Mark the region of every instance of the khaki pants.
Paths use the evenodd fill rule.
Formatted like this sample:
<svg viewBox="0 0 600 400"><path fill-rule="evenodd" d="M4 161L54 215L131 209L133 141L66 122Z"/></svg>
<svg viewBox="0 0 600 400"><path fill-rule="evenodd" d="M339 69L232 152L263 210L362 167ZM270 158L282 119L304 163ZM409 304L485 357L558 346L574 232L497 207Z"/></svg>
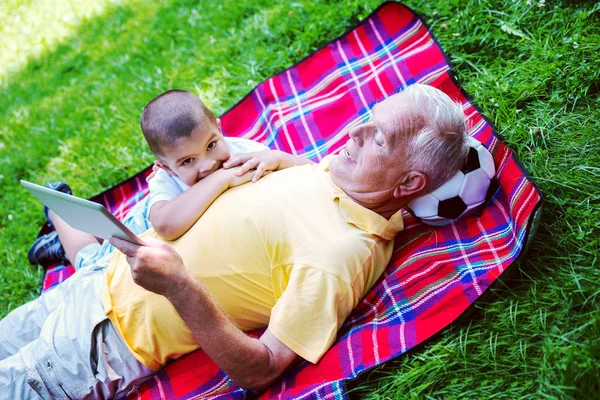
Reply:
<svg viewBox="0 0 600 400"><path fill-rule="evenodd" d="M28 399L32 398L71 399L93 399L116 398L124 396L135 386L154 373L133 356L105 314L101 302L102 293L106 286L105 264L83 268L63 283L33 301L14 310L0 322L0 399Z"/></svg>

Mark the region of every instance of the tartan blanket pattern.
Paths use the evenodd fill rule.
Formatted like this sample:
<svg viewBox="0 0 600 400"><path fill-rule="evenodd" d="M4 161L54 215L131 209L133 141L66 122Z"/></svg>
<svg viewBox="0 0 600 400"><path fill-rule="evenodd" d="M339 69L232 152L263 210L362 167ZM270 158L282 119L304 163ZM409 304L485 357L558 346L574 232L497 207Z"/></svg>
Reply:
<svg viewBox="0 0 600 400"><path fill-rule="evenodd" d="M149 167L115 186L89 199L104 206L120 220L123 220L131 208L148 194L148 188L146 178L151 172L152 165ZM69 265L56 264L50 266L46 269L42 284L42 292L50 289L66 279L75 272L73 266ZM54 229L45 224L40 231L38 236L49 232Z"/></svg>
<svg viewBox="0 0 600 400"><path fill-rule="evenodd" d="M541 204L541 195L520 163L453 78L450 62L420 17L400 3L388 2L381 6L355 28L294 66L266 80L221 117L225 135L244 137L263 142L271 147L319 161L324 155L338 152L344 146L349 128L368 119L375 103L415 82L425 83L439 88L461 103L468 121L469 133L483 143L492 153L496 165L499 188L481 214L463 219L441 228L424 225L405 212L405 229L397 236L392 260L381 278L347 319L335 343L318 364L303 363L287 373L285 377L262 394L260 398L345 398L345 380L356 378L362 372L402 354L439 332L462 315L521 254L527 241L533 215ZM250 394L237 386L200 350L172 362L128 397L135 399L247 398ZM145 178L148 169L93 198L121 218L147 191ZM70 266L55 266L47 271L43 286L45 290L67 278L73 272Z"/></svg>

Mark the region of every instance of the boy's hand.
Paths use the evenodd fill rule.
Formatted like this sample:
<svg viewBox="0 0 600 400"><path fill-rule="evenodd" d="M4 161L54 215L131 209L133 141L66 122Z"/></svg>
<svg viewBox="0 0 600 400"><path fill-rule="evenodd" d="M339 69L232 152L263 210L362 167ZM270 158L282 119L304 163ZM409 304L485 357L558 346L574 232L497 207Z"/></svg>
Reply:
<svg viewBox="0 0 600 400"><path fill-rule="evenodd" d="M254 171L248 171L242 172L241 167L232 169L223 170L230 174L229 183L229 188L235 187L251 181L254 173Z"/></svg>
<svg viewBox="0 0 600 400"><path fill-rule="evenodd" d="M248 171L240 174L241 166L236 168L225 169L223 168L219 169L211 174L212 175L221 176L217 179L223 179L222 181L227 185L224 189L232 188L243 184L251 181L254 171Z"/></svg>
<svg viewBox="0 0 600 400"><path fill-rule="evenodd" d="M223 163L223 168L227 169L241 165L235 175L242 176L253 170L252 177L252 181L255 182L267 172L279 170L282 157L279 151L271 150L265 150L265 151L235 154Z"/></svg>
<svg viewBox="0 0 600 400"><path fill-rule="evenodd" d="M154 161L154 163L152 167L152 173L146 178L146 182L148 182L155 176L157 172L157 171L161 168L157 165L158 161Z"/></svg>

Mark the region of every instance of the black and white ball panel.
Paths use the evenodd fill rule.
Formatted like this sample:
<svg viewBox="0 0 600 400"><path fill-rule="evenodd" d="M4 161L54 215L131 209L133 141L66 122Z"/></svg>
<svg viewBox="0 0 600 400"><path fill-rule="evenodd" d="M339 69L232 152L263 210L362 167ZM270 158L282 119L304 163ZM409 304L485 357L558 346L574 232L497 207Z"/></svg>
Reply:
<svg viewBox="0 0 600 400"><path fill-rule="evenodd" d="M460 217L467 208L467 205L460 196L455 196L448 199L440 201L438 207L438 216L448 219L456 219Z"/></svg>
<svg viewBox="0 0 600 400"><path fill-rule="evenodd" d="M479 161L480 167L485 173L489 179L494 179L496 172L493 157L486 147L484 146L474 138L470 137L471 146L477 150Z"/></svg>
<svg viewBox="0 0 600 400"><path fill-rule="evenodd" d="M476 148L472 146L473 147L470 147L468 156L466 162L461 170L464 174L474 171L480 168L479 158L479 154Z"/></svg>

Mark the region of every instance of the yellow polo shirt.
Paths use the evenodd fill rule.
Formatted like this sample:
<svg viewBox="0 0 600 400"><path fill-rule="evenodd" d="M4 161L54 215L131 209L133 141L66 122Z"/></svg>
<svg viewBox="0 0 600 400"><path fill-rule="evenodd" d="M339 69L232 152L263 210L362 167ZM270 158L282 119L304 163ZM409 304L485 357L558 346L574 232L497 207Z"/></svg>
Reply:
<svg viewBox="0 0 600 400"><path fill-rule="evenodd" d="M224 312L244 331L266 326L284 344L304 359L316 363L332 344L339 329L348 315L381 274L391 258L394 237L403 227L401 211L388 220L354 202L329 179L327 157L321 164L295 167L269 174L257 182L236 187L222 194L188 232L179 239L170 243L181 256L185 265L209 290ZM134 283L125 256L115 250L107 271L107 289L102 297L105 311L137 359L154 371L170 361L199 348L191 333L170 302L163 297L147 291ZM160 238L151 228L141 238Z"/></svg>

